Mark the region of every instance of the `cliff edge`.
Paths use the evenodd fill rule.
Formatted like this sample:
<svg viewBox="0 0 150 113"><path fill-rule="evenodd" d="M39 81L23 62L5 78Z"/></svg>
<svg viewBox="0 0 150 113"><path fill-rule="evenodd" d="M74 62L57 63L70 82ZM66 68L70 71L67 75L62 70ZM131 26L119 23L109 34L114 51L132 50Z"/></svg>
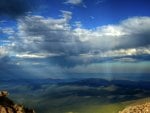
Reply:
<svg viewBox="0 0 150 113"><path fill-rule="evenodd" d="M8 92L6 91L0 91L0 113L34 113L36 112L32 109L29 109L23 106L24 105L15 104L12 100L7 97L8 96Z"/></svg>
<svg viewBox="0 0 150 113"><path fill-rule="evenodd" d="M148 103L140 104L138 105L130 106L126 108L122 111L119 111L119 113L150 113L150 102Z"/></svg>

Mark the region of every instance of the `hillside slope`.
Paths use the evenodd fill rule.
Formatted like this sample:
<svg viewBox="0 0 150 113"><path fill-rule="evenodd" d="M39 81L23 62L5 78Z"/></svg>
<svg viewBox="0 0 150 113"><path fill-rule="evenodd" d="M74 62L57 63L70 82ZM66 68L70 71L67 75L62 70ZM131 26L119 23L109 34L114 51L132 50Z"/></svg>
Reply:
<svg viewBox="0 0 150 113"><path fill-rule="evenodd" d="M33 109L29 109L23 106L24 105L15 104L13 101L8 98L7 99L8 92L6 91L0 91L0 113L35 113L35 112Z"/></svg>

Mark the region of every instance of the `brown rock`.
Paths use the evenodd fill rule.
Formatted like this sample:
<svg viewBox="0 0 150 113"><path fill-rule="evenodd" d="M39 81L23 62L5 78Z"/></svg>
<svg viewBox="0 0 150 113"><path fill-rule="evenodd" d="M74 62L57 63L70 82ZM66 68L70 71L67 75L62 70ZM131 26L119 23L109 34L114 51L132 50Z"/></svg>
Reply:
<svg viewBox="0 0 150 113"><path fill-rule="evenodd" d="M131 106L130 106L121 111L118 112L121 113L150 113L150 103L146 103L144 104L137 105Z"/></svg>
<svg viewBox="0 0 150 113"><path fill-rule="evenodd" d="M36 112L32 109L25 108L23 105L16 104L15 105L13 101L6 97L8 94L8 92L6 91L0 91L0 113L34 113Z"/></svg>
<svg viewBox="0 0 150 113"><path fill-rule="evenodd" d="M0 91L0 97L3 97L8 96L8 92L6 91Z"/></svg>

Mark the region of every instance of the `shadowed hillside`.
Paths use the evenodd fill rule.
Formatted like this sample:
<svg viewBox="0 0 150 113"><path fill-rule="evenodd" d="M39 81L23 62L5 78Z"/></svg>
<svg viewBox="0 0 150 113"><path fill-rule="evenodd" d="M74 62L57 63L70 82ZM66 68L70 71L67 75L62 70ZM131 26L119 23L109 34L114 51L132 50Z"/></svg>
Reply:
<svg viewBox="0 0 150 113"><path fill-rule="evenodd" d="M0 94L0 113L34 113L36 112L32 109L29 109L23 106L24 105L15 104L11 99L7 98L8 92L6 91L1 91Z"/></svg>

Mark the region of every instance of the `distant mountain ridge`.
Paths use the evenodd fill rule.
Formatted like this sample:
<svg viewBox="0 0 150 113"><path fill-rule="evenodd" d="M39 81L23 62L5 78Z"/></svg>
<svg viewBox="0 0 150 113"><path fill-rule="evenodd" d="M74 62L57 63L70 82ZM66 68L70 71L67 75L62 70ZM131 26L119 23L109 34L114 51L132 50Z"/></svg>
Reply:
<svg viewBox="0 0 150 113"><path fill-rule="evenodd" d="M65 85L71 85L86 86L94 87L103 86L107 86L114 85L122 87L139 88L150 89L150 81L137 81L121 80L109 80L97 78L86 78L88 79L83 79L70 82L62 83L64 82L58 84Z"/></svg>
<svg viewBox="0 0 150 113"><path fill-rule="evenodd" d="M114 85L122 87L139 88L150 89L150 81L138 81L122 80L109 80L98 78L93 78L77 79L58 79L48 78L46 79L18 79L20 80L16 79L5 79L0 80L1 84L8 84L6 83L13 84L19 84L26 85L39 86L43 84L48 84L65 85L70 85L85 86L96 87L103 86L107 86Z"/></svg>

